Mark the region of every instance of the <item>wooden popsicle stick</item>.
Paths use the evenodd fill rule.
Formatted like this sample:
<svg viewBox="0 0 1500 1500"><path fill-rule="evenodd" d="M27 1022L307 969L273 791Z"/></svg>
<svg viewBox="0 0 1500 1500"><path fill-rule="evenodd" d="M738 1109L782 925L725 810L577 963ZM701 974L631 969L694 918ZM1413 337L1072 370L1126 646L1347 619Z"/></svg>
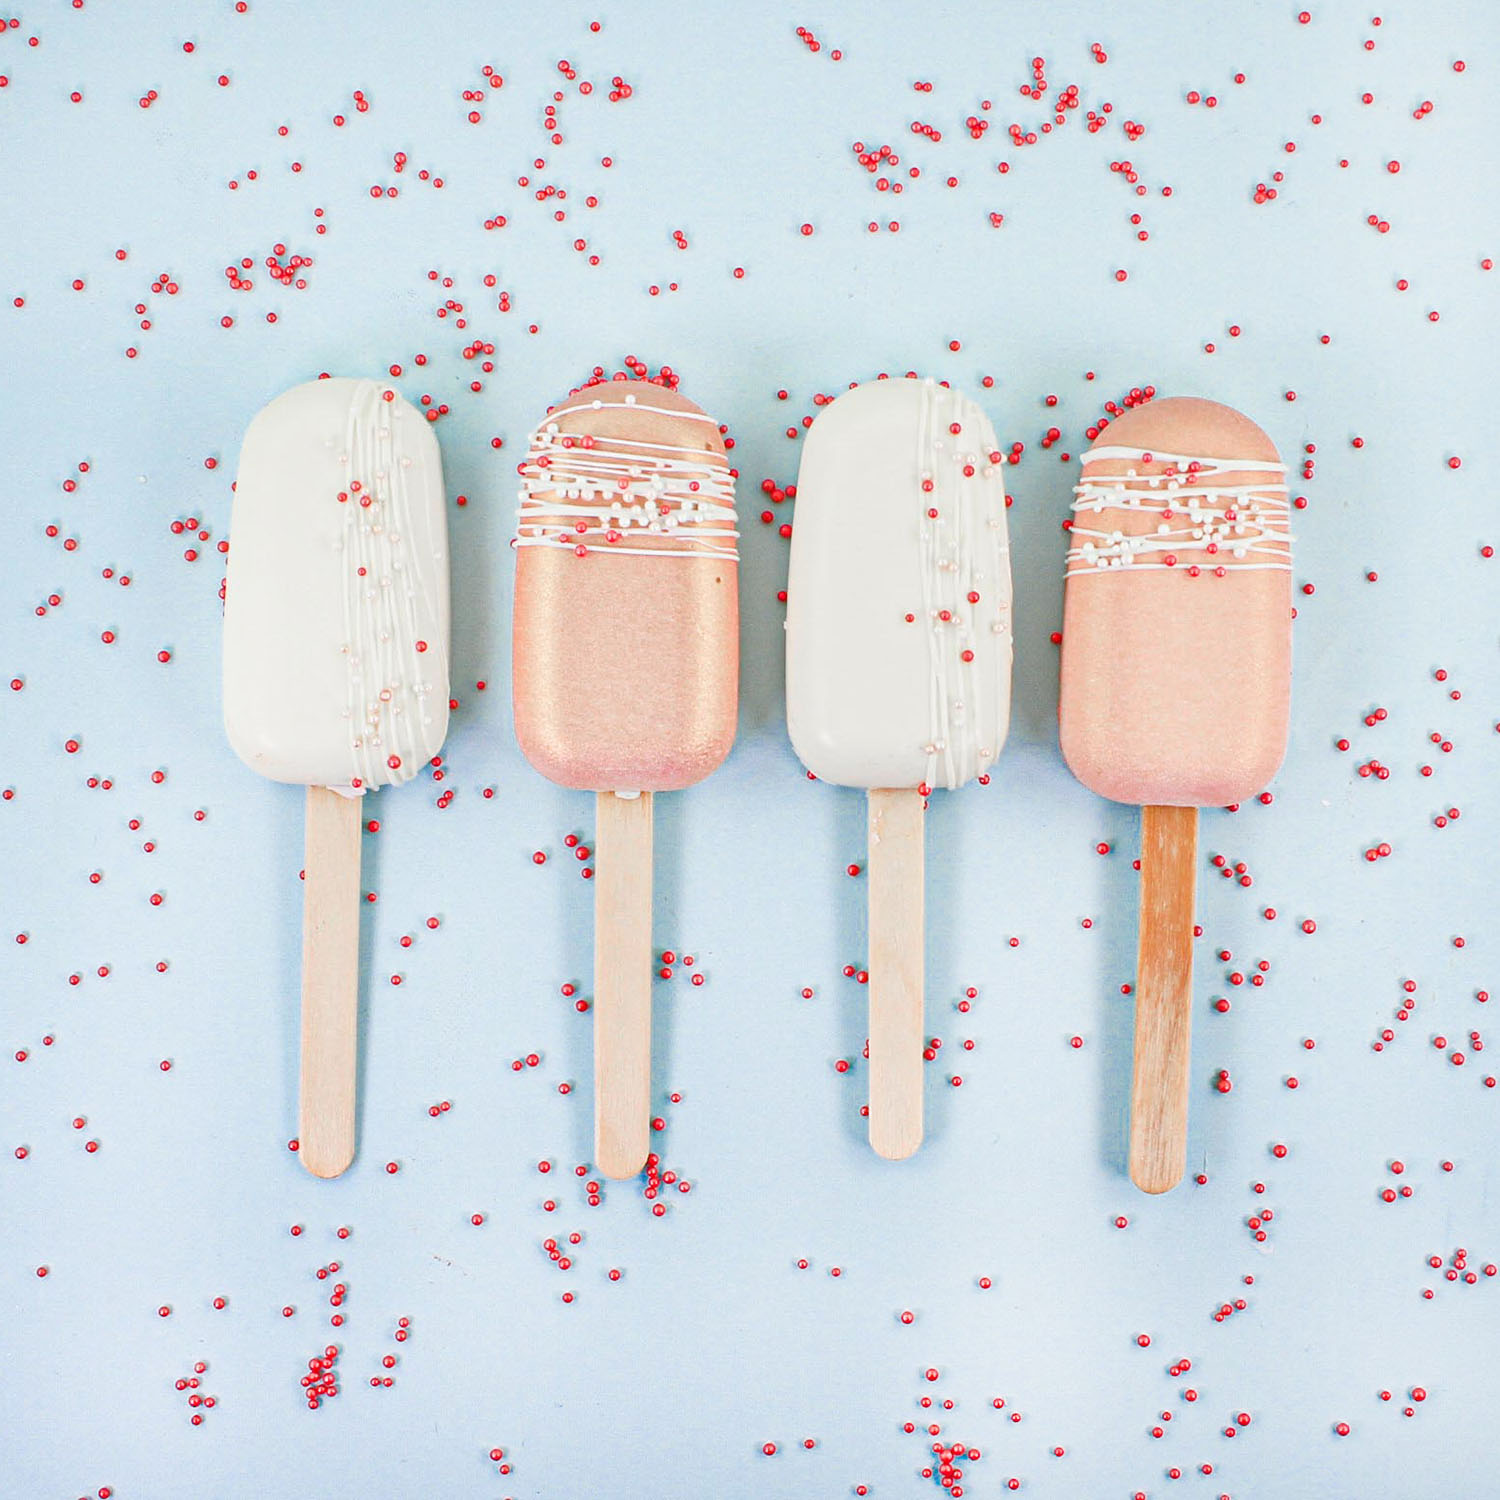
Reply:
<svg viewBox="0 0 1500 1500"><path fill-rule="evenodd" d="M1129 1165L1131 1178L1140 1189L1153 1194L1166 1192L1180 1181L1186 1166L1191 1038L1192 953L1198 811L1191 807L1147 806L1142 808L1141 882Z"/></svg>
<svg viewBox="0 0 1500 1500"><path fill-rule="evenodd" d="M323 787L309 786L306 795L303 929L299 1157L306 1169L323 1179L338 1176L351 1164L355 1153L355 1106L357 1043L361 830L363 798L344 796Z"/></svg>
<svg viewBox="0 0 1500 1500"><path fill-rule="evenodd" d="M877 1154L893 1161L908 1158L918 1149L923 1136L924 960L924 798L920 791L908 789L871 789L868 796L869 1140Z"/></svg>
<svg viewBox="0 0 1500 1500"><path fill-rule="evenodd" d="M645 791L631 798L601 791L597 796L595 839L595 973L594 1018L595 1094L595 1158L600 1171L614 1179L632 1178L644 1168L649 1150L652 952L652 794Z"/></svg>

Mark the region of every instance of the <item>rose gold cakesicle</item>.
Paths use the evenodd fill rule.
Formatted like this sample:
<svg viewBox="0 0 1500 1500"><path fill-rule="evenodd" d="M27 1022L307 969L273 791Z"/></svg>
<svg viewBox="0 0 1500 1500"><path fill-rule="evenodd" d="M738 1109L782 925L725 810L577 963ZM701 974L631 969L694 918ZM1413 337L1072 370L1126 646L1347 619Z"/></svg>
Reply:
<svg viewBox="0 0 1500 1500"><path fill-rule="evenodd" d="M513 701L517 740L530 763L556 784L597 793L595 852L595 1092L597 1165L612 1178L631 1177L645 1165L649 1147L651 1027L652 795L693 785L721 764L733 741L737 719L738 623L734 479L719 426L673 388L643 379L614 379L582 387L549 412L532 437L521 475L513 629Z"/></svg>
<svg viewBox="0 0 1500 1500"><path fill-rule="evenodd" d="M1197 808L1240 803L1263 789L1283 760L1289 721L1292 605L1290 507L1283 466L1272 440L1248 417L1210 400L1159 398L1116 419L1084 456L1069 529L1061 662L1060 733L1063 756L1078 779L1104 797L1142 806L1141 905L1130 1148L1130 1177L1147 1192L1164 1192L1180 1181L1186 1161Z"/></svg>

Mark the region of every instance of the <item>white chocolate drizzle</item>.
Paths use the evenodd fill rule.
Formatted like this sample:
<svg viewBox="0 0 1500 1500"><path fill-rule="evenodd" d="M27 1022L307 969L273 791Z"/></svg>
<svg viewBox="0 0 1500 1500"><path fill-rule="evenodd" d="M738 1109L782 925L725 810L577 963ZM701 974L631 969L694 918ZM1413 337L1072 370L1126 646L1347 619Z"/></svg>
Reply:
<svg viewBox="0 0 1500 1500"><path fill-rule="evenodd" d="M958 788L987 770L998 754L999 745L981 743L983 724L1007 721L1008 706L991 701L1008 695L1011 654L1011 584L1002 469L994 434L979 406L930 378L924 381L916 431L922 600L930 657L930 739L922 748L927 757L926 785Z"/></svg>
<svg viewBox="0 0 1500 1500"><path fill-rule="evenodd" d="M397 413L381 382L361 381L351 397L340 461L346 476L335 499L344 512L343 530L334 545L343 558L343 640L340 649L347 663L348 698L343 714L349 734L353 769L350 786L354 792L408 781L425 765L423 726L433 723L430 700L437 683L447 683L446 642L419 638L420 619L436 619L438 613L425 598L423 579L427 571L411 555L409 537L413 517L407 476L414 459L392 426L396 415L410 421L410 412Z"/></svg>
<svg viewBox="0 0 1500 1500"><path fill-rule="evenodd" d="M1109 461L1128 465L1122 474L1088 476L1074 487L1073 520L1066 572L1068 577L1131 571L1171 569L1188 576L1225 577L1230 571L1291 570L1290 508L1283 464L1264 460L1195 457L1120 446L1100 446L1083 453L1081 463ZM1079 517L1097 518L1107 509L1158 519L1154 528L1137 532L1083 526ZM1215 484L1216 475L1265 474L1266 479L1234 484ZM1165 465L1164 472L1143 474L1134 466L1153 462Z"/></svg>
<svg viewBox="0 0 1500 1500"><path fill-rule="evenodd" d="M513 545L569 548L580 556L592 554L697 557L737 560L733 476L721 458L708 450L614 436L594 436L560 431L559 419L580 412L629 410L714 423L703 413L641 404L630 394L623 403L585 401L553 411L531 436L527 458L521 465L520 513Z"/></svg>

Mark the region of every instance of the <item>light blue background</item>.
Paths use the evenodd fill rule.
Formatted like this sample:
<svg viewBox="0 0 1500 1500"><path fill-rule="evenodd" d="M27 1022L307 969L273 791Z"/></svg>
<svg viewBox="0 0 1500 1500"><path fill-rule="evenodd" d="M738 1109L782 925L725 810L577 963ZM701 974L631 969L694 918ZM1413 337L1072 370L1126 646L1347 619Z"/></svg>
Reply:
<svg viewBox="0 0 1500 1500"><path fill-rule="evenodd" d="M1275 5L505 6L57 4L0 38L0 355L5 371L0 589L0 700L0 992L0 1497L463 1496L924 1496L925 1423L980 1449L966 1493L1076 1496L1405 1497L1500 1495L1492 1453L1500 1280L1450 1286L1426 1256L1500 1260L1495 1051L1450 1064L1500 984L1495 955L1497 609L1494 310L1496 13L1484 0L1380 6ZM731 426L744 479L742 733L728 764L698 789L659 799L655 942L696 956L705 985L657 984L655 1069L666 1163L694 1184L660 1219L624 1184L590 1210L572 1170L590 1152L590 1026L558 989L591 982L591 894L562 836L591 834L592 804L529 771L510 734L508 631L514 467L532 420L594 366L631 355L680 370L685 391ZM1056 753L1054 646L1071 454L1103 403L1145 382L1242 406L1292 459L1319 444L1298 529L1295 727L1273 805L1203 814L1191 1162L1209 1181L1148 1201L1123 1176L1138 820L1075 785ZM316 372L377 373L396 361L404 393L452 403L438 430L453 507L456 719L445 753L450 808L428 778L370 804L360 1159L342 1181L313 1182L294 1160L301 797L235 762L218 727L219 560L239 435L267 398ZM933 797L928 840L929 1105L926 1147L903 1166L870 1155L860 1119L864 991L840 972L864 961L861 796L806 782L783 737L780 605L787 544L756 520L763 477L790 483L813 394L907 368L960 383L1027 452L1009 478L1018 635L1013 733L991 786ZM1013 149L1004 126L1045 118L1016 92L1038 54L1084 108L1036 147ZM324 1263L348 1286L339 1400L305 1411L297 1377L330 1336ZM893 200L852 159L851 142L888 143L925 175ZM276 241L315 258L302 293L274 285L260 263ZM198 1430L173 1382L199 1358L218 1403ZM476 335L497 345L482 396L460 351ZM190 515L213 532L194 565L169 523ZM566 1274L539 1247L573 1229L585 1235ZM515 178L567 187L567 224ZM541 110L561 83L563 146L546 143ZM1213 854L1249 864L1253 890L1216 877ZM232 293L223 268L248 254L255 290ZM507 80L465 120L485 63ZM1125 157L1152 191L1139 200L1107 164ZM976 144L961 123L988 96L990 132ZM1079 116L1109 99L1112 125L1091 137ZM596 89L584 99L555 70L565 56ZM468 330L433 316L447 296L466 304ZM1393 1022L1407 977L1418 985L1412 1020ZM160 270L180 281L176 298L144 295ZM1263 989L1225 978L1266 958ZM367 1387L395 1351L394 1389ZM1245 1221L1273 1209L1263 1247ZM1250 198L1280 168L1276 202Z"/></svg>

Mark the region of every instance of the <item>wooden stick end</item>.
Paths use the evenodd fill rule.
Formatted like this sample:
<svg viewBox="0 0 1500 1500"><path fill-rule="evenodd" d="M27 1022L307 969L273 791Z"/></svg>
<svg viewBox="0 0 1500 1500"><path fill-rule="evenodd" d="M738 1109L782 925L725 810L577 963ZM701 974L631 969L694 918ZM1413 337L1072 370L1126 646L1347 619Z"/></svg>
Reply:
<svg viewBox="0 0 1500 1500"><path fill-rule="evenodd" d="M1144 1151L1132 1154L1130 1162L1130 1177L1136 1187L1150 1195L1160 1195L1176 1187L1182 1179L1185 1169L1180 1153L1165 1151Z"/></svg>
<svg viewBox="0 0 1500 1500"><path fill-rule="evenodd" d="M315 1177L326 1180L340 1177L352 1164L355 1155L353 1142L316 1144L304 1138L299 1141L298 1157L304 1168Z"/></svg>
<svg viewBox="0 0 1500 1500"><path fill-rule="evenodd" d="M899 1124L880 1124L872 1115L869 1134L870 1145L877 1155L889 1161L904 1161L916 1154L922 1144L923 1132L919 1114L913 1129L909 1120L904 1128Z"/></svg>
<svg viewBox="0 0 1500 1500"><path fill-rule="evenodd" d="M646 1143L629 1142L613 1138L607 1138L602 1132L596 1142L596 1164L601 1174L615 1181L628 1181L638 1176L645 1166L649 1148Z"/></svg>

